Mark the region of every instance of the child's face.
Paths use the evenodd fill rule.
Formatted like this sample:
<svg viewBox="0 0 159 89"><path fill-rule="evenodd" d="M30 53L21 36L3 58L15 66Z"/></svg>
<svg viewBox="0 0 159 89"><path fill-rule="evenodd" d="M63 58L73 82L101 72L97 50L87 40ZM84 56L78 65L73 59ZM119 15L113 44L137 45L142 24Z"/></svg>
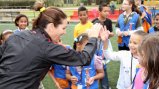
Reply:
<svg viewBox="0 0 159 89"><path fill-rule="evenodd" d="M128 0L124 0L122 4L122 10L124 11L126 11L132 8L130 7L133 5L130 5Z"/></svg>
<svg viewBox="0 0 159 89"><path fill-rule="evenodd" d="M141 0L135 0L135 5L137 5L137 6L141 4Z"/></svg>
<svg viewBox="0 0 159 89"><path fill-rule="evenodd" d="M141 42L141 37L139 35L133 34L132 34L130 38L129 45L130 52L134 55L135 55L139 54L137 53L137 49L139 45Z"/></svg>
<svg viewBox="0 0 159 89"><path fill-rule="evenodd" d="M157 25L155 26L159 28L159 15L157 15L154 21L154 23Z"/></svg>
<svg viewBox="0 0 159 89"><path fill-rule="evenodd" d="M103 7L102 11L100 12L99 13L101 17L105 18L109 15L110 11L110 7Z"/></svg>
<svg viewBox="0 0 159 89"><path fill-rule="evenodd" d="M26 17L22 17L18 20L20 21L17 21L18 27L21 29L25 29L27 26L28 22Z"/></svg>
<svg viewBox="0 0 159 89"><path fill-rule="evenodd" d="M87 11L79 11L78 15L81 22L82 23L86 23L88 19Z"/></svg>

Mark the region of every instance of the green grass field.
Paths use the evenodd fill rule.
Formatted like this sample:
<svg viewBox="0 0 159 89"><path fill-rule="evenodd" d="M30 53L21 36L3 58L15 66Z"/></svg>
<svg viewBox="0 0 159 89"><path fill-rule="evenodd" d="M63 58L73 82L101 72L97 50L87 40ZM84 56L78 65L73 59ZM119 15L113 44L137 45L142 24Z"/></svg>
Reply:
<svg viewBox="0 0 159 89"><path fill-rule="evenodd" d="M119 62L114 62L110 61L112 62L108 63L107 68L109 80L110 85L111 89L116 89L116 83L118 78L119 70ZM67 44L72 46L73 40L73 30L74 26L78 23L70 23L68 26L67 30L67 34L63 36L62 40L64 44ZM47 75L43 81L43 82L45 89L56 89L53 82L52 82L51 78ZM12 23L0 23L0 31L5 30L3 29L8 29L15 30L16 28L14 24ZM112 38L111 37L111 41L113 46L113 50L117 50L116 36ZM31 28L31 27L32 26L28 27Z"/></svg>

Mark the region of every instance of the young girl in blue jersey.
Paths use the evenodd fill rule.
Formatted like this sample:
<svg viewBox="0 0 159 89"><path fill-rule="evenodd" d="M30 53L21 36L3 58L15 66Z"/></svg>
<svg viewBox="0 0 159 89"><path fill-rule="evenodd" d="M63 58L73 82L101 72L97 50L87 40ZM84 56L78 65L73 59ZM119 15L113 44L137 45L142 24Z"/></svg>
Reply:
<svg viewBox="0 0 159 89"><path fill-rule="evenodd" d="M159 13L158 13L155 15L154 22L155 25L149 29L149 33L153 33L159 31Z"/></svg>
<svg viewBox="0 0 159 89"><path fill-rule="evenodd" d="M66 66L65 65L53 64L52 67L48 73L54 82L57 88L60 89L70 89L70 83L66 78ZM68 49L71 49L71 46L67 45L63 45L67 48L66 49L70 50ZM61 44L62 46L62 41L60 40L58 44Z"/></svg>
<svg viewBox="0 0 159 89"><path fill-rule="evenodd" d="M140 15L136 13L137 11L134 0L124 0L122 4L122 8L124 12L121 14L120 15L118 18L118 20L116 26L116 33L118 36L118 49L121 50L129 50L129 49L128 45L131 33L135 31L136 30L140 29L143 30L143 28L141 24L141 22Z"/></svg>
<svg viewBox="0 0 159 89"><path fill-rule="evenodd" d="M71 88L74 89L98 89L98 79L100 79L104 77L104 72L101 58L96 56L95 54L92 60L90 65L88 66L69 66L67 69L66 74L66 78L72 82L72 84ZM76 38L78 39L75 39L74 44L74 49L77 51L82 51L87 43L88 41L88 35L85 33L83 33Z"/></svg>

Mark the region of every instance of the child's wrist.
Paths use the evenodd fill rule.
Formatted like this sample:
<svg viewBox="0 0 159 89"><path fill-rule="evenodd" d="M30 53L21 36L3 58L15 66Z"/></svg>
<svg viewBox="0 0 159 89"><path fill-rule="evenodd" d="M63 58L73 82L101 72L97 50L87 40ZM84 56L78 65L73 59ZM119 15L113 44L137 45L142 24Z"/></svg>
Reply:
<svg viewBox="0 0 159 89"><path fill-rule="evenodd" d="M123 38L124 34L124 31L122 31L121 35Z"/></svg>

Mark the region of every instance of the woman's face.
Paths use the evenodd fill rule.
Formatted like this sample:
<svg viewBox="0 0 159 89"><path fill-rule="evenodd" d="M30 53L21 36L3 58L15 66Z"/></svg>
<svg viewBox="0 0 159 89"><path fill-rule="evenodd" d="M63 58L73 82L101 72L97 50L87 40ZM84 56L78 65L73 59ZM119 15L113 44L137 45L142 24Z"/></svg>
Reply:
<svg viewBox="0 0 159 89"><path fill-rule="evenodd" d="M25 29L27 27L28 21L26 17L21 17L17 22L19 29Z"/></svg>
<svg viewBox="0 0 159 89"><path fill-rule="evenodd" d="M134 55L137 55L138 54L137 50L139 45L141 42L141 37L139 35L133 34L132 34L130 38L129 45L130 52Z"/></svg>
<svg viewBox="0 0 159 89"><path fill-rule="evenodd" d="M123 11L127 11L127 10L131 9L132 5L128 3L130 2L128 0L124 0L122 4L122 9Z"/></svg>
<svg viewBox="0 0 159 89"><path fill-rule="evenodd" d="M67 24L68 24L67 19L63 19L62 22L62 24L59 24L56 28L53 23L50 23L48 27L46 29L47 32L51 38L54 42L57 42L61 39L62 35L66 34L66 30Z"/></svg>

